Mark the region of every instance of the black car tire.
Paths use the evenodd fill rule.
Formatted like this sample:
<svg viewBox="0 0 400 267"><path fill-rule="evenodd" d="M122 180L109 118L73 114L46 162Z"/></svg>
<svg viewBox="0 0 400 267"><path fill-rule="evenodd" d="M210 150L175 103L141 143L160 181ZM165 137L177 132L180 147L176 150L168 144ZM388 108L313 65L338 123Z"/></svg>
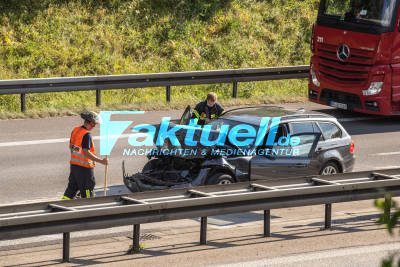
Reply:
<svg viewBox="0 0 400 267"><path fill-rule="evenodd" d="M233 177L228 174L224 173L215 173L215 174L209 177L206 181L206 185L226 184L230 184L235 183L235 181Z"/></svg>
<svg viewBox="0 0 400 267"><path fill-rule="evenodd" d="M340 173L339 168L336 163L332 162L328 162L321 168L320 175L327 175Z"/></svg>

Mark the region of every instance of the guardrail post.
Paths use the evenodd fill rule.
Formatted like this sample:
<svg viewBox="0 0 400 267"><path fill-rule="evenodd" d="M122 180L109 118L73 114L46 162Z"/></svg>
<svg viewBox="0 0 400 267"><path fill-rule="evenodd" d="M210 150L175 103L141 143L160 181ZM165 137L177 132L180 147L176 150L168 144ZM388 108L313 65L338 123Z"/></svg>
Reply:
<svg viewBox="0 0 400 267"><path fill-rule="evenodd" d="M235 80L235 82L233 82L233 87L232 96L233 98L237 98L237 88L238 84Z"/></svg>
<svg viewBox="0 0 400 267"><path fill-rule="evenodd" d="M63 233L63 258L62 262L70 262L70 234L68 231L67 233Z"/></svg>
<svg viewBox="0 0 400 267"><path fill-rule="evenodd" d="M140 252L140 224L134 224L133 231L133 245L132 252L136 253Z"/></svg>
<svg viewBox="0 0 400 267"><path fill-rule="evenodd" d="M171 86L169 85L167 86L166 87L166 101L169 102L170 102L171 98Z"/></svg>
<svg viewBox="0 0 400 267"><path fill-rule="evenodd" d="M98 108L101 104L101 90L97 89L96 92L96 105Z"/></svg>
<svg viewBox="0 0 400 267"><path fill-rule="evenodd" d="M324 229L331 229L331 218L332 208L332 204L328 203L330 204L325 204L325 224Z"/></svg>
<svg viewBox="0 0 400 267"><path fill-rule="evenodd" d="M206 245L207 241L207 217L201 217L201 224L200 241L200 245Z"/></svg>
<svg viewBox="0 0 400 267"><path fill-rule="evenodd" d="M270 210L264 210L264 237L270 237Z"/></svg>
<svg viewBox="0 0 400 267"><path fill-rule="evenodd" d="M385 207L384 214L388 222L390 220L391 212L391 204L392 204L391 202L392 198L390 194L385 194L385 203L388 205L385 205Z"/></svg>
<svg viewBox="0 0 400 267"><path fill-rule="evenodd" d="M25 112L26 110L26 97L25 93L23 93L20 95L21 107L21 112Z"/></svg>

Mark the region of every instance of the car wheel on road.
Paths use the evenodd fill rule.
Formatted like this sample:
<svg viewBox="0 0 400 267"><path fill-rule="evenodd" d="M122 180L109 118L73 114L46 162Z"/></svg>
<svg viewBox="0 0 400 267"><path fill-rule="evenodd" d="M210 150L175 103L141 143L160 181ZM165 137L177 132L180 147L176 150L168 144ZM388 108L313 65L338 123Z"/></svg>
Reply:
<svg viewBox="0 0 400 267"><path fill-rule="evenodd" d="M231 184L235 182L233 178L233 177L228 174L224 173L217 173L213 175L206 180L206 184L208 185L223 184Z"/></svg>
<svg viewBox="0 0 400 267"><path fill-rule="evenodd" d="M339 169L336 163L332 162L327 162L322 168L320 172L320 175L326 175L335 174L339 173Z"/></svg>

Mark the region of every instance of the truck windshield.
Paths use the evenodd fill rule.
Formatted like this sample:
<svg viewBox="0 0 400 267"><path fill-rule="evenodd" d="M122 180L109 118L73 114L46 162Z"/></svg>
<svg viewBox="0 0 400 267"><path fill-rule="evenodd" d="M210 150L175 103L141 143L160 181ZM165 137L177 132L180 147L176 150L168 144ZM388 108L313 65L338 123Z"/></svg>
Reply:
<svg viewBox="0 0 400 267"><path fill-rule="evenodd" d="M392 0L326 0L325 5L323 9L323 15L330 16L335 16L338 20L358 23L379 25L380 26L389 26L391 23L395 8L396 1Z"/></svg>

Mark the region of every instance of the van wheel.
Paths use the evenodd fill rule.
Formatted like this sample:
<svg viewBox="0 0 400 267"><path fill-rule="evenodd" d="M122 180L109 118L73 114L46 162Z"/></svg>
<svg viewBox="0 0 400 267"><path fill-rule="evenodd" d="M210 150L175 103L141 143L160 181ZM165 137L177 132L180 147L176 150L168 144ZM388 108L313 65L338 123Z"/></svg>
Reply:
<svg viewBox="0 0 400 267"><path fill-rule="evenodd" d="M339 169L336 163L332 162L327 162L322 168L320 172L320 175L328 175L335 174L339 173Z"/></svg>
<svg viewBox="0 0 400 267"><path fill-rule="evenodd" d="M225 173L217 173L213 175L206 180L206 185L226 184L231 184L235 182L235 181L232 176L229 175Z"/></svg>

